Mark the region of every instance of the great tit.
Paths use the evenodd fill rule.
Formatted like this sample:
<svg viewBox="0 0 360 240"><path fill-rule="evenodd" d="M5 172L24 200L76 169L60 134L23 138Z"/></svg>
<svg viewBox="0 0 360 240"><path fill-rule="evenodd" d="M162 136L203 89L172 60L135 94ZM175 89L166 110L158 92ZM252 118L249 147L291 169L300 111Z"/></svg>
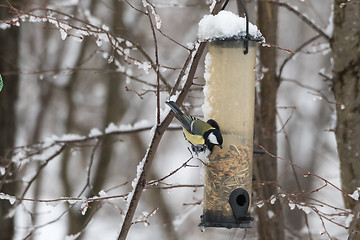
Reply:
<svg viewBox="0 0 360 240"><path fill-rule="evenodd" d="M171 101L166 101L166 103L172 110L175 114L175 116L180 122L182 126L185 139L191 144L193 151L197 156L199 152L205 152L207 148L211 152L213 151L215 144L222 148L223 140L222 136L220 132L220 128L218 124L215 120L211 119L206 122L192 116L185 115L179 108L175 102Z"/></svg>

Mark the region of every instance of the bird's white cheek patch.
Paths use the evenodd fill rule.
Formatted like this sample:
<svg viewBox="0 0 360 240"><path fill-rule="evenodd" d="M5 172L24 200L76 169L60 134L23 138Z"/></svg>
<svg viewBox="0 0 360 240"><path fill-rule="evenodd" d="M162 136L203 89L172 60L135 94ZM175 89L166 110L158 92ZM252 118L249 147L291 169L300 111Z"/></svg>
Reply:
<svg viewBox="0 0 360 240"><path fill-rule="evenodd" d="M210 143L214 144L215 145L219 145L219 144L216 137L213 133L210 133L208 137Z"/></svg>

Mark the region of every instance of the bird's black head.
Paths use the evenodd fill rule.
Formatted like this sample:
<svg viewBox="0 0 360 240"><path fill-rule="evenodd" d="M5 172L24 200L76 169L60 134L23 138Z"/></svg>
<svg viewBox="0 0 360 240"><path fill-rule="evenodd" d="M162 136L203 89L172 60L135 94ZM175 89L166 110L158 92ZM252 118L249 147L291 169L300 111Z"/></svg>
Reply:
<svg viewBox="0 0 360 240"><path fill-rule="evenodd" d="M213 127L219 131L220 131L220 129L219 125L215 120L211 119L210 118L207 122L209 125Z"/></svg>
<svg viewBox="0 0 360 240"><path fill-rule="evenodd" d="M211 129L205 132L203 136L205 140L205 143L210 151L212 152L215 145L217 145L221 148L222 148L223 140L222 136L219 130L215 128L216 129Z"/></svg>

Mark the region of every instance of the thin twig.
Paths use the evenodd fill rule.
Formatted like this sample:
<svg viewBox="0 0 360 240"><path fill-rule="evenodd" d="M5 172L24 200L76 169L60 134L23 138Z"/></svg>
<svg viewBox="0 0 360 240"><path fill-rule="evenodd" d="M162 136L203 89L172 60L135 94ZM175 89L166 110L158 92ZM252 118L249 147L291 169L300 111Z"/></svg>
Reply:
<svg viewBox="0 0 360 240"><path fill-rule="evenodd" d="M305 23L311 27L312 29L318 33L328 41L332 40L331 39L326 33L325 31L318 26L310 19L297 10L293 7L288 4L288 3L271 0L261 0L267 2L283 7L287 9L298 17Z"/></svg>
<svg viewBox="0 0 360 240"><path fill-rule="evenodd" d="M195 49L195 48L191 50L186 60L177 80L174 85L170 92L170 96L175 95L182 80L183 80L182 78L186 73L187 68L185 68L189 65L192 58L192 54Z"/></svg>
<svg viewBox="0 0 360 240"><path fill-rule="evenodd" d="M280 80L282 75L283 69L288 62L300 51L309 44L317 39L322 35L319 34L315 36L306 41L297 48L294 52L295 53L291 55L286 58L283 62L280 67L279 74L278 73Z"/></svg>
<svg viewBox="0 0 360 240"><path fill-rule="evenodd" d="M295 52L288 49L286 49L274 44L266 42L263 42L262 45L264 47L274 47L289 53L294 54L295 54Z"/></svg>
<svg viewBox="0 0 360 240"><path fill-rule="evenodd" d="M160 72L159 68L160 64L159 65L158 48L158 44L155 31L155 28L153 24L152 19L150 14L146 15L148 16L149 21L152 32L154 42L155 60L155 64L156 80L157 84L156 91L157 89L156 100L156 106L157 111L156 118L157 119L156 124L159 125L160 123ZM148 14L150 12L150 8L148 5L147 10Z"/></svg>
<svg viewBox="0 0 360 240"><path fill-rule="evenodd" d="M51 21L57 23L58 29L62 29L69 36L83 38L83 36L74 35L68 31L73 29L85 32L87 36L99 41L99 34L104 34L109 42L112 48L122 56L126 56L125 61L130 64L131 60L136 66L136 63L143 63L143 61L137 59L131 56L124 51L125 48L120 47L123 41L119 40L118 36L111 32L105 30L101 27L97 26L86 21L75 17L69 14L64 13L55 9L43 8L38 8L32 9L26 12L17 9L11 6L12 11L17 14L17 17L15 23L12 19L8 21L0 21L3 22L14 25L18 22L21 16L28 17L33 17L37 18L41 20L46 19L50 22ZM125 37L124 38L133 45L132 49L136 49L140 54L142 54L146 61L148 61L152 69L156 71L158 67L152 60L150 56L146 52L139 44ZM160 80L170 92L171 87L161 73L159 73ZM46 15L38 15L33 13L33 12L43 11L47 13ZM58 18L54 16L48 15L50 14L56 14L63 17L63 19ZM75 23L81 24L84 26L79 26L69 23L71 20ZM69 27L69 30L65 29L63 25Z"/></svg>
<svg viewBox="0 0 360 240"><path fill-rule="evenodd" d="M115 199L124 198L128 196L127 192L126 194L116 195L107 196L99 197L97 196L89 198L84 199L83 197L64 197L53 199L40 199L26 198L24 197L8 196L15 199L20 202L25 201L31 202L48 203L67 202L73 202L78 201L85 202L83 201L90 202L96 202L106 200L110 200ZM176 185L175 185L173 186L178 186ZM2 194L1 192L0 196Z"/></svg>
<svg viewBox="0 0 360 240"><path fill-rule="evenodd" d="M148 182L148 185L154 185L160 182L161 182L169 177L173 175L181 169L187 166L188 162L194 158L192 157L190 158L184 162L181 166L174 170L170 173L167 175L159 179Z"/></svg>
<svg viewBox="0 0 360 240"><path fill-rule="evenodd" d="M143 14L148 15L148 13L137 8L133 5L127 0L124 1L130 6L130 7L136 11L137 11Z"/></svg>
<svg viewBox="0 0 360 240"><path fill-rule="evenodd" d="M8 218L12 211L12 209L14 209L19 206L19 205L29 189L30 189L31 186L35 181L41 173L43 169L47 166L47 164L61 153L65 150L66 146L67 145L63 145L63 146L46 160L38 169L36 173L33 177L28 183L28 184L24 190L20 198L18 198L19 201L13 205L13 207L6 213L0 218L0 222L5 219Z"/></svg>
<svg viewBox="0 0 360 240"><path fill-rule="evenodd" d="M263 150L272 157L289 163L290 164L302 170L308 176L312 175L320 179L333 187L342 193L343 195L352 199L352 197L347 193L338 187L334 184L322 177L315 173L311 171L309 171L305 169L299 165L295 163L283 158L272 154L266 150L263 146L259 145L262 150Z"/></svg>
<svg viewBox="0 0 360 240"><path fill-rule="evenodd" d="M277 110L276 113L280 122L280 123L282 126L281 130L284 134L286 142L287 142L289 152L288 150L288 153L290 158L290 162L292 162L293 164L292 150L290 142L285 126L291 118L292 117L294 112L294 108L292 108L292 111L288 119L287 119L284 124L278 112ZM300 192L302 188L301 187L300 181L297 173L296 173L294 165L291 165L292 170L296 183L298 189ZM303 213L306 225L309 231L309 236L310 240L312 239L307 213Z"/></svg>
<svg viewBox="0 0 360 240"><path fill-rule="evenodd" d="M205 186L202 184L179 184L177 185L172 185L166 186L162 187L164 186L152 185L148 185L144 188L149 189L159 189L164 190L168 189L181 188L201 188Z"/></svg>
<svg viewBox="0 0 360 240"><path fill-rule="evenodd" d="M342 105L338 102L329 100L327 96L320 90L315 88L308 85L306 85L296 80L290 79L282 79L283 82L290 82L295 84L301 87L315 92L318 93L318 96L325 100L327 103L331 104L329 107L331 111L335 111L336 110L332 107L330 106L333 104L338 105Z"/></svg>
<svg viewBox="0 0 360 240"><path fill-rule="evenodd" d="M360 4L360 1L355 1L351 2L343 3L340 4L340 8L342 8L348 5Z"/></svg>
<svg viewBox="0 0 360 240"><path fill-rule="evenodd" d="M93 148L90 158L89 164L87 168L87 177L86 184L82 191L81 191L79 195L82 195L86 188L89 187L91 189L92 189L91 182L90 184L91 177L90 179L92 167L95 155L95 153L97 149L100 145L101 144L101 140L99 139L97 139L97 141L94 147Z"/></svg>
<svg viewBox="0 0 360 240"><path fill-rule="evenodd" d="M180 43L174 39L165 34L161 29L157 28L157 31L163 35L165 37L176 44L185 49L189 51L191 50L191 49Z"/></svg>

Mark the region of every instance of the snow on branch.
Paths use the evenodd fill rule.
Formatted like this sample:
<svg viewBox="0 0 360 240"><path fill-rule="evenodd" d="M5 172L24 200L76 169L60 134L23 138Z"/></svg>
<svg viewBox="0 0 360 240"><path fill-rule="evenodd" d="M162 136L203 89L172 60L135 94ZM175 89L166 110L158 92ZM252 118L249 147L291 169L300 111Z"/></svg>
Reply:
<svg viewBox="0 0 360 240"><path fill-rule="evenodd" d="M135 218L135 220L132 224L144 223L145 227L146 226L150 225L149 218L154 215L155 215L158 209L159 208L155 208L154 210L149 213L145 211L139 216Z"/></svg>
<svg viewBox="0 0 360 240"><path fill-rule="evenodd" d="M149 10L150 9L153 16L154 16L155 20L155 25L157 29L160 29L161 27L161 19L159 15L156 11L155 7L150 1L146 0L142 0L143 6L148 10ZM146 11L148 12L150 11L148 11Z"/></svg>
<svg viewBox="0 0 360 240"><path fill-rule="evenodd" d="M42 8L34 9L25 12L10 6L9 7L17 16L10 19L4 20L0 20L0 29L6 29L12 26L21 27L21 22L38 23L49 23L59 30L61 39L63 40L70 38L81 43L85 37L93 38L100 49L105 44L110 44L113 54L104 54L108 59L108 63L114 63L117 67L117 71L125 74L130 75L125 66L120 61L120 59L125 62L127 66L132 65L148 74L152 69L156 72L159 68L166 69L169 67L163 66L157 66L147 52L137 43L125 37L120 37L111 32L109 27L102 23L101 20L91 15L90 11L83 11L86 19L82 19L55 9L49 8ZM147 1L145 1L155 17L156 27L159 30L161 26L161 20L153 5ZM171 89L164 76L159 73L160 80L167 90ZM141 59L138 57L134 57L135 52L140 53ZM114 56L115 52L120 58Z"/></svg>
<svg viewBox="0 0 360 240"><path fill-rule="evenodd" d="M87 202L87 203L106 200L110 200L122 198L126 198L128 194L116 195L108 195L102 190L103 191L99 192L99 196L89 197L91 198L81 197L64 197L52 199L41 199L25 198L8 195L8 194L0 192L0 199L4 200L8 200L11 204L14 204L16 200L17 201L24 201L35 202L44 203L55 207L58 203L62 202L66 202L72 205L78 202Z"/></svg>
<svg viewBox="0 0 360 240"><path fill-rule="evenodd" d="M42 203L55 207L60 203L67 203L71 205L73 205L79 202L81 203L81 205L80 210L82 215L86 215L85 214L89 206L89 203L107 200L121 199L125 199L126 198L128 194L116 195L108 195L102 190L103 191L99 192L99 196L96 196L88 198L84 197L85 196L79 197L64 197L52 199L37 199L21 197L12 196L8 194L0 192L0 200L7 200L13 205L16 201L23 202L25 201L30 202L35 202Z"/></svg>
<svg viewBox="0 0 360 240"><path fill-rule="evenodd" d="M117 240L125 240L131 227L133 218L141 195L146 185L147 174L150 169L155 156L156 151L159 145L161 139L165 131L170 124L173 117L169 112L164 119L160 123L156 125L152 133L151 141L143 159L142 159L137 168L137 177L132 181L133 191L129 195L128 207ZM195 51L190 53L179 75L177 83L175 85L179 86L180 81L183 82L180 92L176 100L177 104L181 104L184 100L189 91L189 90L193 83L193 79L202 54L204 51L206 43L202 42L197 46ZM222 1L216 3L213 14L219 13Z"/></svg>
<svg viewBox="0 0 360 240"><path fill-rule="evenodd" d="M153 128L153 124L146 120L142 120L134 124L123 124L118 126L113 123L111 123L106 127L104 132L102 132L96 128L91 129L88 135L66 134L59 136L53 135L44 139L44 141L33 145L25 146L20 146L15 148L15 153L12 159L14 163L15 162L19 163L23 163L27 162L31 160L39 161L43 161L49 158L55 152L59 151L59 147L74 144L79 144L95 140L102 139L108 136L113 135L123 135L149 131ZM182 128L179 126L172 126L167 129L170 130L179 130Z"/></svg>

